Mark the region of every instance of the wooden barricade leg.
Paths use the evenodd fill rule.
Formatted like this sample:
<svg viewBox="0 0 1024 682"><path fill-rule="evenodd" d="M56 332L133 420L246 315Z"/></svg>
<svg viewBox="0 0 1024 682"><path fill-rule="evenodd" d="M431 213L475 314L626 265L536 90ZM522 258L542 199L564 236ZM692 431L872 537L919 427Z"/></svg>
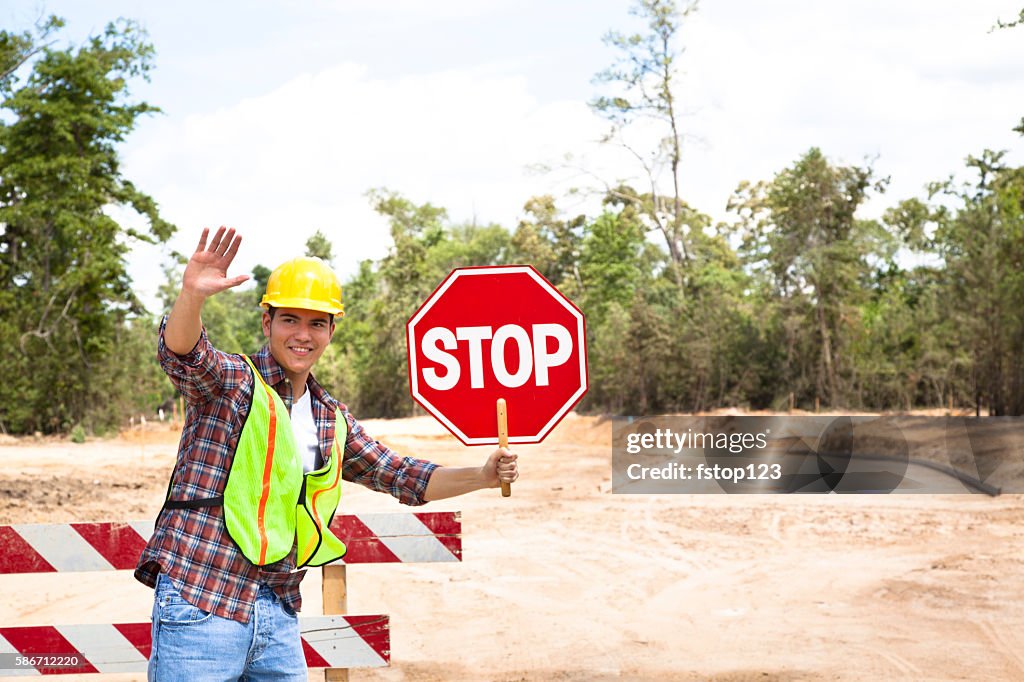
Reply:
<svg viewBox="0 0 1024 682"><path fill-rule="evenodd" d="M322 567L322 587L323 609L325 615L341 615L347 613L347 597L346 566L342 564L329 564ZM348 669L329 668L325 671L325 682L349 682Z"/></svg>

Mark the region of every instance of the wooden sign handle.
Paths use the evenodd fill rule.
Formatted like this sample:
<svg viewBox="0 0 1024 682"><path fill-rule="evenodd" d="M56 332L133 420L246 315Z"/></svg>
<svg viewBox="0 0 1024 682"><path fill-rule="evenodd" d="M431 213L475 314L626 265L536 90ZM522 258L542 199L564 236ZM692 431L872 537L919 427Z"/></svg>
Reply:
<svg viewBox="0 0 1024 682"><path fill-rule="evenodd" d="M507 410L505 399L499 398L496 405L497 414L498 436L500 448L508 448ZM501 481L501 491L502 497L507 497L511 496L511 484L507 482Z"/></svg>

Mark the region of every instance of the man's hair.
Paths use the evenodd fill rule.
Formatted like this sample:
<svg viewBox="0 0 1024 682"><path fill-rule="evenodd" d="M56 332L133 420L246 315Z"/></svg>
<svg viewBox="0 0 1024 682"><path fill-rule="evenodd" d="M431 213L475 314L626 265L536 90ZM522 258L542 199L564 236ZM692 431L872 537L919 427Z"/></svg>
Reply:
<svg viewBox="0 0 1024 682"><path fill-rule="evenodd" d="M267 305L267 312L271 320L273 320L275 316L276 312L276 308L271 305ZM333 326L335 323L335 317L329 313L322 313L328 316L328 320Z"/></svg>

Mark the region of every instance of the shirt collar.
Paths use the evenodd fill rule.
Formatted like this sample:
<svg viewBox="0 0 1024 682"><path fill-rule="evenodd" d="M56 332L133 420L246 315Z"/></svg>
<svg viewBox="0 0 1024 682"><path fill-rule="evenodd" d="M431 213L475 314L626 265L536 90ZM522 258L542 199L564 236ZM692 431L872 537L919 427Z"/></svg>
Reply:
<svg viewBox="0 0 1024 682"><path fill-rule="evenodd" d="M316 379L314 375L311 372L307 381L307 390L312 393L312 397L321 403L334 406L337 402L325 391Z"/></svg>
<svg viewBox="0 0 1024 682"><path fill-rule="evenodd" d="M254 364L261 374L268 385L272 386L276 386L287 378L283 369L274 358L270 351L269 345L264 345L259 351L251 356Z"/></svg>

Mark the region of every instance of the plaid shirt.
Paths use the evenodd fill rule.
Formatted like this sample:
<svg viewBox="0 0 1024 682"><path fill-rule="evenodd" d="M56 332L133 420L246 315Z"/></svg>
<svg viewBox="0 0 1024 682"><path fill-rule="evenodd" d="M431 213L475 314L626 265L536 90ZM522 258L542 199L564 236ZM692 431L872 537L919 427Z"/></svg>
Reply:
<svg viewBox="0 0 1024 682"><path fill-rule="evenodd" d="M196 509L163 509L135 570L135 578L154 588L158 573L165 572L187 601L202 610L244 623L249 621L260 584L267 584L296 612L302 607L299 586L306 570L295 571L296 556L294 547L288 558L259 568L247 560L227 533L221 505ZM223 494L237 443L250 408L255 379L243 357L219 351L210 344L204 328L194 350L182 357L167 349L164 340L166 317L160 327L158 355L162 367L187 400L186 419L169 487L169 500L182 501L210 498ZM423 496L435 464L399 455L370 438L343 405L332 398L311 375L307 382L322 453L328 453L334 438L336 410L341 409L349 425L342 466L343 479L390 494L409 506L424 504ZM266 382L278 392L290 411L293 391L283 371L266 346L251 357Z"/></svg>

